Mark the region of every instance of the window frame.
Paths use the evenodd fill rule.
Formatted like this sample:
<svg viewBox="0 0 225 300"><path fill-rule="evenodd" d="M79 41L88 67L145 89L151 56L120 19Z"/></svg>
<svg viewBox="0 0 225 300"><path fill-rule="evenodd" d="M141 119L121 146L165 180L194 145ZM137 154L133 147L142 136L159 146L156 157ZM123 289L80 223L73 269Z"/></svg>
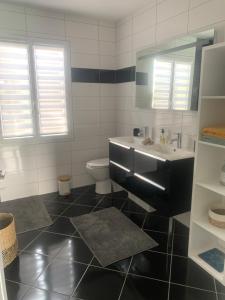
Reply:
<svg viewBox="0 0 225 300"><path fill-rule="evenodd" d="M30 92L31 96L32 114L33 128L34 136L29 136L4 138L2 133L1 120L0 121L0 144L30 144L60 141L71 141L73 134L73 126L71 114L72 110L72 91L71 72L70 53L70 49L68 41L56 40L49 40L38 38L34 38L30 38L12 39L0 38L0 42L7 43L22 44L27 45L28 53L28 60L30 76L30 85L31 89ZM33 49L35 45L40 46L53 47L64 48L65 80L66 111L68 132L67 134L45 135L40 135L38 115L38 108L37 89L35 81L35 72L34 53Z"/></svg>
<svg viewBox="0 0 225 300"><path fill-rule="evenodd" d="M151 103L151 109L155 110L170 111L184 112L190 110L191 101L191 97L193 82L193 68L194 62L187 59L181 58L183 59L174 59L169 57L161 59L155 58L159 60L172 63L171 75L170 88L170 94L169 99L168 108L157 108L153 107L153 98L152 96ZM191 67L190 78L190 83L189 96L188 100L187 109L174 109L173 106L173 98L174 84L175 66L176 63L190 63ZM153 72L154 74L154 70L153 68ZM154 69L154 64L153 67Z"/></svg>

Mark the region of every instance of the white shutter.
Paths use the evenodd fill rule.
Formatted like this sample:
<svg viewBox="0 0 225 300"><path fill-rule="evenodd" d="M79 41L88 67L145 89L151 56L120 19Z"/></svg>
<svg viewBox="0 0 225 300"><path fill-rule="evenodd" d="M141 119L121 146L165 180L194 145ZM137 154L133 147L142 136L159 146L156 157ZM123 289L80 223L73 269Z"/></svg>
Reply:
<svg viewBox="0 0 225 300"><path fill-rule="evenodd" d="M23 44L5 43L0 42L0 110L2 134L3 138L12 138L33 136L32 106L31 102L30 85L29 69L28 50L28 46Z"/></svg>
<svg viewBox="0 0 225 300"><path fill-rule="evenodd" d="M64 48L48 46L42 46L34 45L34 58L36 78L36 85L38 108L38 114L40 135L44 136L47 135L62 135L68 133L66 103L65 76L65 65Z"/></svg>
<svg viewBox="0 0 225 300"><path fill-rule="evenodd" d="M173 91L172 104L172 108L176 110L187 110L189 105L190 86L191 84L191 70L192 64L187 62L188 63L175 62L174 71Z"/></svg>
<svg viewBox="0 0 225 300"><path fill-rule="evenodd" d="M171 87L172 67L173 65L171 61L158 60L156 59L154 60L153 79L153 92L152 103L152 107L156 109L168 109L169 107L170 98L171 92Z"/></svg>

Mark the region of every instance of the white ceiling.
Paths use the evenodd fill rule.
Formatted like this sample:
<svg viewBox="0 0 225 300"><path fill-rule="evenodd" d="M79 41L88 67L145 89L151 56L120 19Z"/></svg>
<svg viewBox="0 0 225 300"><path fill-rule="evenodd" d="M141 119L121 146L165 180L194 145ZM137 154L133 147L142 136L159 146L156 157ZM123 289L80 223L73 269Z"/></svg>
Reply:
<svg viewBox="0 0 225 300"><path fill-rule="evenodd" d="M87 15L100 18L108 19L116 21L128 15L144 5L149 3L153 3L157 0L46 0L13 0L9 2L17 3L28 4L36 6L40 6L59 10L70 11L74 12L78 14Z"/></svg>

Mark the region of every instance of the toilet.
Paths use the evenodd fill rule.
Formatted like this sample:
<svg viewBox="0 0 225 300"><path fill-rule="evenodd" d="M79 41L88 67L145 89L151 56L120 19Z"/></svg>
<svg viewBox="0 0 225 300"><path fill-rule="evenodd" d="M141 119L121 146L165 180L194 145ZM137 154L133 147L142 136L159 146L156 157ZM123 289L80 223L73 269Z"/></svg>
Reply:
<svg viewBox="0 0 225 300"><path fill-rule="evenodd" d="M96 182L95 192L99 194L106 194L111 193L111 181L109 177L109 158L101 158L103 159L98 159L89 161L86 163L86 167L88 174L92 176Z"/></svg>

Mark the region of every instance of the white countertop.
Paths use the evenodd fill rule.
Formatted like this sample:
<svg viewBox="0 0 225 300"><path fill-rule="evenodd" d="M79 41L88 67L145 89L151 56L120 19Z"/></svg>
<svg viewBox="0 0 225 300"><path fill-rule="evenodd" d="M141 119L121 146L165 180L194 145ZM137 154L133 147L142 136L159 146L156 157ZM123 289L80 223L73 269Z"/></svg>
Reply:
<svg viewBox="0 0 225 300"><path fill-rule="evenodd" d="M149 145L143 145L142 142L143 139L130 136L126 137L119 137L109 138L110 142L124 146L128 148L133 148L139 152L153 157L160 160L165 160L172 161L190 158L194 158L194 152L186 150L187 149L180 149L176 148L171 145L163 145L159 144Z"/></svg>

